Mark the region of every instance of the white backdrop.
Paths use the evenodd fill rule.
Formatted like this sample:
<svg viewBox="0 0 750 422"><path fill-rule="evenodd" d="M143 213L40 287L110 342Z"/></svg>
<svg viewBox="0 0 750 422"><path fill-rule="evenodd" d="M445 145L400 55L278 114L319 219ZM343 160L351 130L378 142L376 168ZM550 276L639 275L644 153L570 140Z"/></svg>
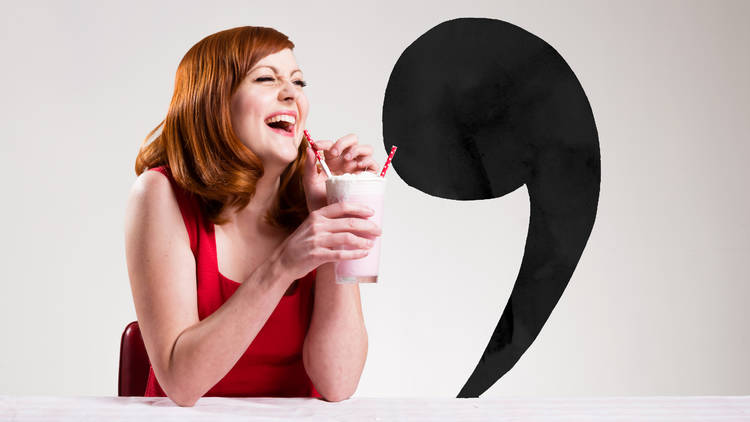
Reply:
<svg viewBox="0 0 750 422"><path fill-rule="evenodd" d="M134 159L142 139L166 115L178 62L191 46L208 34L242 25L271 26L288 35L296 45L295 55L306 76L311 112L307 125L317 138L337 138L351 132L376 147L375 158L383 164L381 108L389 73L400 54L416 37L443 21L459 17L491 17L511 22L546 40L565 58L588 93L601 141L602 181L599 211L589 243L568 287L536 341L515 367L484 396L605 395L750 395L749 279L747 272L750 202L743 182L750 180L747 114L750 109L748 2L506 2L494 0L440 5L434 2L227 2L179 1L113 5L52 2L4 2L1 11L0 127L3 191L0 281L0 394L115 395L120 336L125 325L136 318L125 263L123 224L126 197L134 179ZM528 223L528 197L525 187L494 201L464 202L435 199L407 186L390 168L379 284L360 288L371 347L356 396L455 396L476 364L503 309L519 269Z"/></svg>

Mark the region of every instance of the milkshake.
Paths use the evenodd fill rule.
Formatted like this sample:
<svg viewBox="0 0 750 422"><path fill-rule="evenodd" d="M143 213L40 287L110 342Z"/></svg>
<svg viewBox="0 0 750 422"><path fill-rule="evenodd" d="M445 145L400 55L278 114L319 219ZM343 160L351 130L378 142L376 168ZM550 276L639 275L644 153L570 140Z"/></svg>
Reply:
<svg viewBox="0 0 750 422"><path fill-rule="evenodd" d="M366 218L375 223L382 229L382 224L385 188L385 178L366 171L354 174L332 175L326 182L327 201L329 205L338 202L349 202L363 204L370 207L375 211L373 215ZM375 238L373 246L369 250L368 255L362 258L342 260L334 263L337 283L341 284L354 283L377 283L381 241L382 235Z"/></svg>

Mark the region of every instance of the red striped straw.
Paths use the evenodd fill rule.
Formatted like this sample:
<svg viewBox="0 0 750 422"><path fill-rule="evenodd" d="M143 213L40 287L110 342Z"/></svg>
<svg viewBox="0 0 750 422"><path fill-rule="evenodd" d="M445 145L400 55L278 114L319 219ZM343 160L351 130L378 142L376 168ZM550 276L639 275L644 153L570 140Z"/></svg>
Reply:
<svg viewBox="0 0 750 422"><path fill-rule="evenodd" d="M392 159L397 148L395 145L392 148L384 166L380 174L380 177L384 177L387 170Z"/></svg>
<svg viewBox="0 0 750 422"><path fill-rule="evenodd" d="M304 130L303 132L307 140L312 147L315 154L318 160L322 166L328 177L329 178L333 177L330 171L325 163L321 158L319 152L316 148L315 144L307 130Z"/></svg>

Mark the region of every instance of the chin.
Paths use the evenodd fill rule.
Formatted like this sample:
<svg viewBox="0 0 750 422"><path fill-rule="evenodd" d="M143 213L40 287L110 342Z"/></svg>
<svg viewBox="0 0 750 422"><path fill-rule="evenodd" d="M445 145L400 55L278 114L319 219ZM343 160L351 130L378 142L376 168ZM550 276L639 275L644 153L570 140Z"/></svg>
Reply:
<svg viewBox="0 0 750 422"><path fill-rule="evenodd" d="M286 165L290 164L296 160L298 156L297 150L296 149L293 151L289 151L289 153L282 156L279 156L278 159L284 163Z"/></svg>
<svg viewBox="0 0 750 422"><path fill-rule="evenodd" d="M272 160L278 163L288 164L297 159L299 144L294 142L290 137L288 141L280 145L278 139L272 140L269 145L275 144L273 151L267 151L268 155L267 154L268 159Z"/></svg>

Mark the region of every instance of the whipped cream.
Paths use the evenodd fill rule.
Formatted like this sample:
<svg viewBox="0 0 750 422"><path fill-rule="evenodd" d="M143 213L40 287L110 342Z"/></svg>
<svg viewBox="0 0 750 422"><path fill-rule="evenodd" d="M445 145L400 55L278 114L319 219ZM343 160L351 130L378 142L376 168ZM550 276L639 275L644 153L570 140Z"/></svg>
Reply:
<svg viewBox="0 0 750 422"><path fill-rule="evenodd" d="M355 197L368 196L382 197L384 194L386 179L372 172L367 171L354 174L348 173L340 175L334 175L330 178L326 180L326 189L328 202L331 203L346 199Z"/></svg>
<svg viewBox="0 0 750 422"><path fill-rule="evenodd" d="M383 180L379 175L369 171L364 171L359 173L347 173L339 175L334 175L328 180L337 181L342 181L365 180Z"/></svg>

